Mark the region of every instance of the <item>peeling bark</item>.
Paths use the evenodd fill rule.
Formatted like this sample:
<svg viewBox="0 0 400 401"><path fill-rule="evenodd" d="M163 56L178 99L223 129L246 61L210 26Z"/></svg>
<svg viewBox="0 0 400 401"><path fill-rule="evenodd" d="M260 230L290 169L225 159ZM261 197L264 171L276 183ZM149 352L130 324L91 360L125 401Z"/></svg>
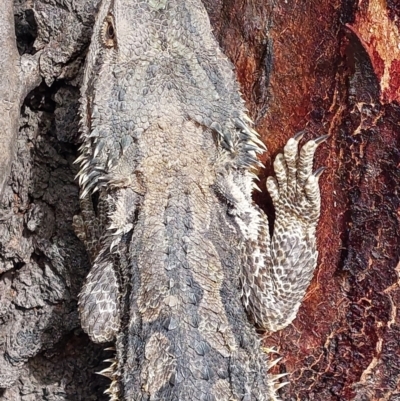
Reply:
<svg viewBox="0 0 400 401"><path fill-rule="evenodd" d="M297 319L282 332L264 335L265 346L277 348L271 358L283 357L274 369L278 373L289 372L290 384L279 391L283 400L375 400L400 401L400 328L399 324L400 286L399 246L400 130L399 84L400 80L400 7L392 0L339 1L315 0L308 1L204 0L217 38L233 63L251 114L269 150L263 160L267 168L260 172L263 187L274 157L293 133L306 127L306 139L328 133L332 136L318 151L316 167L325 165L327 169L322 178L322 215L318 233L320 256L318 269ZM100 347L91 343L80 328L76 308L77 296L89 267L87 255L72 229L72 216L78 212L78 187L74 180L78 135L78 105L80 76L98 0L38 0L34 1L15 0L14 5L18 51L28 56L40 53L40 73L45 82L27 96L22 107L17 141L17 128L11 125L0 133L0 182L6 179L1 207L0 236L0 400L107 400L103 394L108 382L92 373L105 367L100 361L111 356ZM16 95L12 97L13 113L19 113L20 105L29 88L19 83L18 56L14 45L12 18L4 13L0 47L9 49L0 68L3 83L6 75ZM265 191L255 199L268 213L271 203ZM10 175L4 174L12 155L16 151ZM0 84L0 99L8 99L8 93ZM0 105L0 121L6 113L3 101Z"/></svg>

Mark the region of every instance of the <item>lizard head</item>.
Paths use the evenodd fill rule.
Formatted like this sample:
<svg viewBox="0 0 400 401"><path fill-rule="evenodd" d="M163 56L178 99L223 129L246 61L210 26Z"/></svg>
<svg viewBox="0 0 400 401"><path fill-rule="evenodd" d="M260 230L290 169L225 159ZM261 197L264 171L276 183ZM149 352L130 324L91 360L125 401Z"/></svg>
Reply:
<svg viewBox="0 0 400 401"><path fill-rule="evenodd" d="M205 135L214 135L216 147L221 151L222 159L242 169L249 169L257 164L256 152L263 153L262 144L250 126L231 64L221 51L212 33L206 11L201 0L191 0L189 8L184 0L102 0L97 16L93 36L87 58L81 93L81 126L83 143L79 160L81 164L80 183L85 193L96 189L109 180L117 164L128 176L135 168L137 146L142 134L161 119L169 119L169 125L191 121L204 128Z"/></svg>

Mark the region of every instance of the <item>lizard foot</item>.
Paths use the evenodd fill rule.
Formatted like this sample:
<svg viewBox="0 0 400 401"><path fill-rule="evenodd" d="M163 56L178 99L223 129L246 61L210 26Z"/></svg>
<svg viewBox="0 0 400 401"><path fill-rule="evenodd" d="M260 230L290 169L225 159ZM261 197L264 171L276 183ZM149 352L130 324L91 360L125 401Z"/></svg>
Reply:
<svg viewBox="0 0 400 401"><path fill-rule="evenodd" d="M271 331L276 331L285 327L292 322L296 315L306 290L310 283L315 269L318 255L315 242L315 233L320 211L320 197L318 181L323 169L319 169L313 172L313 161L315 150L328 136L309 141L299 151L299 142L302 137L301 133L288 141L282 153L277 155L274 164L276 177L268 177L267 182L267 188L272 198L276 213L272 237L270 241L267 235L269 229L267 217L260 212L262 223L258 230L259 234L257 244L249 242L243 264L243 297L245 306L256 323L261 327Z"/></svg>
<svg viewBox="0 0 400 401"><path fill-rule="evenodd" d="M318 220L320 211L320 197L318 180L325 168L320 168L313 172L313 162L314 154L318 146L328 138L328 134L316 139L308 141L299 151L298 146L303 134L302 132L289 139L284 148L284 152L277 155L274 163L274 167L276 178L272 177L268 177L267 182L267 188L272 198L276 211L277 219L280 218L289 221L293 219L304 224L306 226L316 226Z"/></svg>

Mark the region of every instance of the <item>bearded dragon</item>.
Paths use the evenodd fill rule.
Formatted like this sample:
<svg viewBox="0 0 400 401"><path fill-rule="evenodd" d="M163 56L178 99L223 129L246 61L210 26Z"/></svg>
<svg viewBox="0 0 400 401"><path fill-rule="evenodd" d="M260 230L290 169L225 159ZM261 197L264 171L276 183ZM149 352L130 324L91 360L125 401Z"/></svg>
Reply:
<svg viewBox="0 0 400 401"><path fill-rule="evenodd" d="M74 222L78 234L89 250L92 266L79 298L79 308L82 326L94 342L115 342L115 356L110 367L101 372L113 381L108 391L112 400L217 401L259 401L276 400L280 377L267 373L272 364L261 350L255 326L270 331L281 330L294 319L315 270L317 257L315 234L320 212L319 178L322 169L313 172L313 156L317 147L327 136L308 141L299 151L300 133L290 139L274 162L275 177L267 178L267 188L274 204L276 216L271 237L267 216L253 202L251 197L260 163L257 156L266 150L247 115L232 66L215 41L206 11L200 0L103 0L100 6L86 63L81 94L81 138L79 183L81 187L82 213Z"/></svg>

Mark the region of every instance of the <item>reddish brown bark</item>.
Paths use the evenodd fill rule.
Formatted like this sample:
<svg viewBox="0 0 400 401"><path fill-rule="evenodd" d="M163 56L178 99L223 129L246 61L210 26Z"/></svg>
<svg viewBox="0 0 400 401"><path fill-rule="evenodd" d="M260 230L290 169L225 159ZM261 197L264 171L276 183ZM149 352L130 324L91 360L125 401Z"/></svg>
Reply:
<svg viewBox="0 0 400 401"><path fill-rule="evenodd" d="M234 62L249 107L257 126L269 149L266 171L261 173L263 177L271 172L271 160L294 132L306 128L308 133L306 139L328 133L332 136L318 152L315 165L328 167L321 180L322 214L318 230L319 266L297 319L285 331L265 336L265 345L276 347L282 359L277 368L278 372L289 372L290 385L281 390L283 400L400 400L400 332L398 307L400 300L399 276L400 272L399 257L399 133L400 110L399 106L400 42L399 26L400 8L392 2L373 0L356 2L317 0L304 2L289 0L272 6L256 0L224 1L208 5L216 32L226 52ZM256 199L268 211L272 208L265 192Z"/></svg>

